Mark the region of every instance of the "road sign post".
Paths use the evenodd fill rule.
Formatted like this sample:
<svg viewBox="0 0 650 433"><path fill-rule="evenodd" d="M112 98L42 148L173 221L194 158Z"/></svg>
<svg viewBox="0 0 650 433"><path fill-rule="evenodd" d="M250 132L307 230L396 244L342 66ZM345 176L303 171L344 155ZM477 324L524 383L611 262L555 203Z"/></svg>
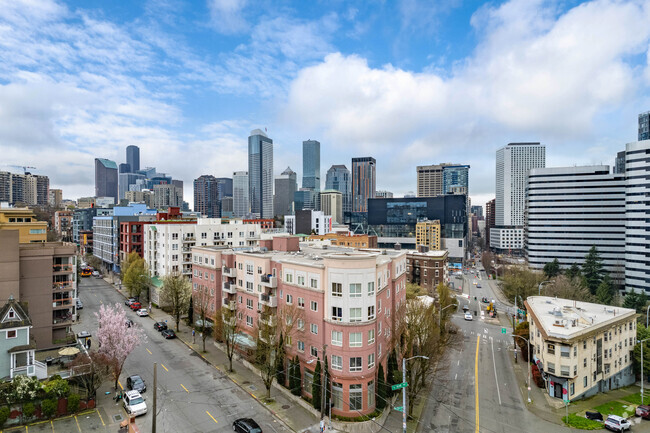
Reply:
<svg viewBox="0 0 650 433"><path fill-rule="evenodd" d="M501 333L504 334L508 333L507 332L507 328L503 327L501 329Z"/></svg>
<svg viewBox="0 0 650 433"><path fill-rule="evenodd" d="M404 410L403 406L398 406L394 408L394 409L398 411L403 412Z"/></svg>
<svg viewBox="0 0 650 433"><path fill-rule="evenodd" d="M392 385L392 390L395 391L404 388L408 386L408 383L404 382L403 383Z"/></svg>

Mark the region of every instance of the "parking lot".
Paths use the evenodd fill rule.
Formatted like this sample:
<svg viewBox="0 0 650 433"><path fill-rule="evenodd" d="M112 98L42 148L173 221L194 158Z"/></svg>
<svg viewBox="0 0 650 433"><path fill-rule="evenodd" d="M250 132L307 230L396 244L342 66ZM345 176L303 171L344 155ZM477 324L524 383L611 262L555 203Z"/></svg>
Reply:
<svg viewBox="0 0 650 433"><path fill-rule="evenodd" d="M2 430L1 433L36 432L46 432L50 433L54 432L67 433L80 432L78 433L89 432L108 432L110 427L110 431L117 431L117 424L111 419L106 419L106 415L104 411L99 411L94 409L82 412L78 415L59 418L49 421L41 421L25 426L10 427Z"/></svg>

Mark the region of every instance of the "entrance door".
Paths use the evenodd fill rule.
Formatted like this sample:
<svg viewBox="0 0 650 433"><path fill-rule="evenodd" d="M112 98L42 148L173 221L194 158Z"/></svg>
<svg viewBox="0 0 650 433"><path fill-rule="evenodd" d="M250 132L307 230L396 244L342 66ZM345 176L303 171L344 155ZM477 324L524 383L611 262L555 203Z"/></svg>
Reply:
<svg viewBox="0 0 650 433"><path fill-rule="evenodd" d="M562 384L556 382L554 385L554 397L557 398L563 398L563 396L562 392L563 388Z"/></svg>

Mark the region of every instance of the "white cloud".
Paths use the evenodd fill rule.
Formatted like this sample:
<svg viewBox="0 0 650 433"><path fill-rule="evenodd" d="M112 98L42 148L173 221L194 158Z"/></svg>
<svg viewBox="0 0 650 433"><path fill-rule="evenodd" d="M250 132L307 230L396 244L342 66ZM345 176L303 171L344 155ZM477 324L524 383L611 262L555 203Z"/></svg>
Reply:
<svg viewBox="0 0 650 433"><path fill-rule="evenodd" d="M210 11L212 25L215 30L224 34L237 34L245 31L250 27L243 16L243 12L248 0L208 0L208 7Z"/></svg>

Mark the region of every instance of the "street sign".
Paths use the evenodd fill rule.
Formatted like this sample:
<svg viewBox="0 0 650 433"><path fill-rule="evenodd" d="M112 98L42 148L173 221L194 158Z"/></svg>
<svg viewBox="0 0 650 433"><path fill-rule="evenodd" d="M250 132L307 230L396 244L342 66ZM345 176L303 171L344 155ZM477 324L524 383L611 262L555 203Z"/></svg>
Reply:
<svg viewBox="0 0 650 433"><path fill-rule="evenodd" d="M507 333L507 329L504 327L501 328L501 333L504 334L506 334Z"/></svg>
<svg viewBox="0 0 650 433"><path fill-rule="evenodd" d="M393 408L398 411L403 412L403 406L399 406L397 407Z"/></svg>
<svg viewBox="0 0 650 433"><path fill-rule="evenodd" d="M392 387L391 387L393 391L404 388L408 386L408 383L404 382L403 383L392 385Z"/></svg>

